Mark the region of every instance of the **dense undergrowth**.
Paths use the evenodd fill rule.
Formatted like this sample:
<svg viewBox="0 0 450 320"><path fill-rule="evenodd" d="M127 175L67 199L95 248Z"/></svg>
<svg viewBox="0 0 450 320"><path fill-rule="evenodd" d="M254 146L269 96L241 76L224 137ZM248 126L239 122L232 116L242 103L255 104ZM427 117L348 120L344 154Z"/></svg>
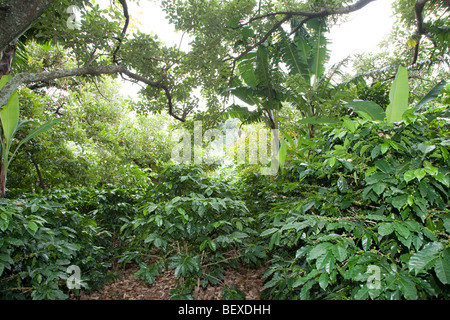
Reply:
<svg viewBox="0 0 450 320"><path fill-rule="evenodd" d="M300 139L290 150L289 164L275 177L260 175L249 167L238 170L239 174L228 180L214 178L203 168L168 165L159 175L135 188L131 185L45 190L37 194L14 191L0 204L0 295L2 299L67 299L70 293L78 294L80 290L67 288L68 266L78 266L81 271L81 290L95 290L114 278L114 271L132 261L140 266L137 276L151 284L163 270L173 270L179 284L172 291L172 299L190 299L196 286L214 285L223 279L224 269L241 265L266 266L264 299L449 299L450 272L449 149L449 135L421 116L414 116L398 125L388 125L360 119L345 119L344 124L325 126L321 135L313 139Z"/></svg>

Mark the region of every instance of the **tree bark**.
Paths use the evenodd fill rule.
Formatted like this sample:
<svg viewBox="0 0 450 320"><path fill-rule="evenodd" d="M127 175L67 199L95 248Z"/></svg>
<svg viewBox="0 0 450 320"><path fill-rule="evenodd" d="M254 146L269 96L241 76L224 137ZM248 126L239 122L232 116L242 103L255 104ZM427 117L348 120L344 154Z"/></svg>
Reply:
<svg viewBox="0 0 450 320"><path fill-rule="evenodd" d="M36 21L54 2L54 0L9 0L5 2L6 6L4 6L0 13L0 17L1 21L0 26L0 51L1 53L11 44L15 43L17 39L31 27Z"/></svg>
<svg viewBox="0 0 450 320"><path fill-rule="evenodd" d="M36 170L36 172L38 176L39 181L39 185L42 189L46 189L46 187L38 164L32 156L30 154L30 159Z"/></svg>
<svg viewBox="0 0 450 320"><path fill-rule="evenodd" d="M2 163L0 165L0 198L5 198L6 194L6 170L5 165L6 164Z"/></svg>

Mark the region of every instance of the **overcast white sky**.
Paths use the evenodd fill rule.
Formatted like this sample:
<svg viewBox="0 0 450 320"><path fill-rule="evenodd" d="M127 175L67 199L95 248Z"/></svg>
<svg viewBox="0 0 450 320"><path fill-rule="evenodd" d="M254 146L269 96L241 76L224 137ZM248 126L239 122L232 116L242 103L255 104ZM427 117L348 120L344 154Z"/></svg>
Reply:
<svg viewBox="0 0 450 320"><path fill-rule="evenodd" d="M329 47L331 54L331 64L341 61L351 54L366 52L374 52L379 50L377 45L388 35L395 20L393 16L392 6L393 0L378 0L369 4L365 7L348 15L346 22L332 27L328 36L331 43ZM142 32L157 34L166 44L179 46L182 34L176 33L174 27L167 22L165 18L165 14L159 7L158 1L152 1L140 0L140 6L133 2L129 2L129 10L135 26ZM189 48L188 39L184 37L182 43L181 49L185 50ZM111 0L97 0L96 3L107 6L111 4Z"/></svg>

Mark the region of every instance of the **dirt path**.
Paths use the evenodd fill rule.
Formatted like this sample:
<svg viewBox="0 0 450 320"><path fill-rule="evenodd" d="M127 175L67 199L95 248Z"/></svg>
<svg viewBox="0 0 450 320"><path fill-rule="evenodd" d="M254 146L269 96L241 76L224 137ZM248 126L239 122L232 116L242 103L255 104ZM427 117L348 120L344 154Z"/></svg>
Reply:
<svg viewBox="0 0 450 320"><path fill-rule="evenodd" d="M140 279L135 278L134 273L138 270L132 267L126 270L121 277L114 282L110 284L105 285L101 291L90 293L91 294L82 293L79 299L82 300L168 300L170 296L170 289L175 288L176 279L172 271L165 272L151 285ZM219 285L213 286L209 286L205 289L201 288L194 294L197 300L221 300L224 286L234 286L246 295L246 300L259 300L261 291L263 290L263 281L261 278L265 268L253 269L242 267L237 270L226 270L224 282Z"/></svg>

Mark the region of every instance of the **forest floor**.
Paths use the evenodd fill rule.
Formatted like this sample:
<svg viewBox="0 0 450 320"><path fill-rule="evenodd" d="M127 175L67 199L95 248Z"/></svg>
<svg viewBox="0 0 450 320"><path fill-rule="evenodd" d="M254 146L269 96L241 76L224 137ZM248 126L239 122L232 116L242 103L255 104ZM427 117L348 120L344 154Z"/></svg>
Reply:
<svg viewBox="0 0 450 320"><path fill-rule="evenodd" d="M105 285L102 290L90 293L89 294L82 292L80 296L73 299L88 300L168 300L170 296L170 289L176 288L176 280L173 271L167 271L161 274L152 285L134 276L139 267L131 266L124 271L121 276L112 283ZM261 291L263 290L264 281L261 277L265 270L265 266L258 269L252 269L241 266L238 270L230 269L225 272L224 281L217 285L213 286L209 286L204 289L201 287L195 289L193 294L196 300L221 300L224 286L234 286L246 295L245 300L259 300Z"/></svg>

